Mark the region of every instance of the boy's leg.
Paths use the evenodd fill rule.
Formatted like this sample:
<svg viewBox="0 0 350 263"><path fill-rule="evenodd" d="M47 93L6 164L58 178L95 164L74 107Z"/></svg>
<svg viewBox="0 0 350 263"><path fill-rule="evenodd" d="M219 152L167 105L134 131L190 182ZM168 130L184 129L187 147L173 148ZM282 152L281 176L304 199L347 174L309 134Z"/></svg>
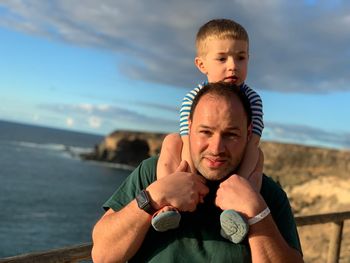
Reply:
<svg viewBox="0 0 350 263"><path fill-rule="evenodd" d="M258 192L260 192L261 187L262 183L262 179L264 160L264 155L261 149L259 148L258 147L259 155L258 162L253 172L249 175L248 180L251 184L254 189Z"/></svg>
<svg viewBox="0 0 350 263"><path fill-rule="evenodd" d="M163 177L176 171L176 169L179 165L181 161L182 142L179 134L173 133L172 134L168 134L164 139L162 145L161 151L159 157L157 165L157 179L163 178Z"/></svg>
<svg viewBox="0 0 350 263"><path fill-rule="evenodd" d="M239 175L246 178L250 182L252 186L256 191L260 192L261 187L262 183L262 173L263 169L264 157L262 152L259 146L260 136L253 134L249 141L239 169L238 174ZM240 243L245 237L248 231L247 224L244 219L240 214L233 210L226 210L221 213L220 219L221 229L221 235L225 238L235 243Z"/></svg>
<svg viewBox="0 0 350 263"><path fill-rule="evenodd" d="M154 229L159 232L164 232L169 230L178 228L179 224L180 224L181 216L180 214L174 207L170 206L166 206L159 210L153 215L151 223Z"/></svg>
<svg viewBox="0 0 350 263"><path fill-rule="evenodd" d="M181 160L186 160L189 165L190 169L191 172L194 173L196 172L196 170L193 164L190 152L189 141L189 137L188 135L184 135L182 136L181 137L182 141L182 145Z"/></svg>
<svg viewBox="0 0 350 263"><path fill-rule="evenodd" d="M162 178L176 171L176 169L179 165L181 161L182 142L179 134L172 133L166 136L163 141L161 150L157 165L157 180ZM166 206L161 209L154 214L152 218L152 225L155 230L159 232L167 231L178 227L181 217L180 213L175 208L170 206Z"/></svg>
<svg viewBox="0 0 350 263"><path fill-rule="evenodd" d="M250 175L254 172L256 172L255 169L257 166L259 159L259 146L260 138L257 134L252 134L252 135L247 144L247 145L241 164L237 173L239 175L247 179L248 179ZM261 174L262 174L262 169L260 170Z"/></svg>

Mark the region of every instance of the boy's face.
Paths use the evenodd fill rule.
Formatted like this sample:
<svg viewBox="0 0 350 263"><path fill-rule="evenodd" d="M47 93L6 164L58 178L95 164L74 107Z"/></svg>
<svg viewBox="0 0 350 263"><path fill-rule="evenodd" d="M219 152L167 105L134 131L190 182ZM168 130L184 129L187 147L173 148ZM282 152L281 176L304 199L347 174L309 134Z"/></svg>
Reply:
<svg viewBox="0 0 350 263"><path fill-rule="evenodd" d="M247 76L248 60L249 56L248 51L248 41L231 39L222 39L212 38L207 40L204 52L202 56L196 57L195 63L198 68L203 74L207 75L208 82L216 82L220 81L231 82L237 85L243 84Z"/></svg>

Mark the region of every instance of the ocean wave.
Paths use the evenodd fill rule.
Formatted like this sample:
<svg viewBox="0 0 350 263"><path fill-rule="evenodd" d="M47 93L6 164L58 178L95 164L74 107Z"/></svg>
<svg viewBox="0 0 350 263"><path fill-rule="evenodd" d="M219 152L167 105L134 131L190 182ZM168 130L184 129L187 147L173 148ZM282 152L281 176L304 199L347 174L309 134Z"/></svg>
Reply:
<svg viewBox="0 0 350 263"><path fill-rule="evenodd" d="M87 153L91 152L94 149L91 147L86 147L70 146L62 144L50 143L46 143L44 144L31 142L21 141L13 141L12 144L16 146L31 148L35 149L52 151L59 152L68 154L74 157L80 156L80 154Z"/></svg>
<svg viewBox="0 0 350 263"><path fill-rule="evenodd" d="M112 168L120 169L129 171L133 171L136 167L130 165L118 163L105 162L92 160L87 160L87 162L92 163L96 165Z"/></svg>
<svg viewBox="0 0 350 263"><path fill-rule="evenodd" d="M88 147L70 146L62 144L50 143L39 143L23 141L13 141L7 142L16 147L29 148L40 151L49 151L60 155L63 157L68 158L81 159L81 155L90 153L93 151L93 147ZM111 168L119 169L129 171L135 170L135 167L130 165L118 163L114 163L101 161L91 160L83 160L90 163L96 165Z"/></svg>

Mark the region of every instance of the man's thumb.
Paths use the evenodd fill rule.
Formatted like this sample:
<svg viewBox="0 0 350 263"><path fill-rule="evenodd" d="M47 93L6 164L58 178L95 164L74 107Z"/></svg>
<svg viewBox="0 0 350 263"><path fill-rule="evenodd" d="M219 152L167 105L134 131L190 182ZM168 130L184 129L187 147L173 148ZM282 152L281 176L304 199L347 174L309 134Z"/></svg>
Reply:
<svg viewBox="0 0 350 263"><path fill-rule="evenodd" d="M186 160L182 160L177 168L175 172L187 172L188 170L188 164Z"/></svg>

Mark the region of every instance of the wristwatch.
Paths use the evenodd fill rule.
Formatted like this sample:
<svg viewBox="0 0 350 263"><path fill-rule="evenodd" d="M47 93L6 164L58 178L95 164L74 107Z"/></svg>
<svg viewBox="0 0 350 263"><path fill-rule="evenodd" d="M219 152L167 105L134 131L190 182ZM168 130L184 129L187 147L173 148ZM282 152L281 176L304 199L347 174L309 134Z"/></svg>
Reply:
<svg viewBox="0 0 350 263"><path fill-rule="evenodd" d="M136 197L136 200L139 208L143 210L149 214L152 215L157 211L152 207L150 198L148 193L146 190L142 190Z"/></svg>

